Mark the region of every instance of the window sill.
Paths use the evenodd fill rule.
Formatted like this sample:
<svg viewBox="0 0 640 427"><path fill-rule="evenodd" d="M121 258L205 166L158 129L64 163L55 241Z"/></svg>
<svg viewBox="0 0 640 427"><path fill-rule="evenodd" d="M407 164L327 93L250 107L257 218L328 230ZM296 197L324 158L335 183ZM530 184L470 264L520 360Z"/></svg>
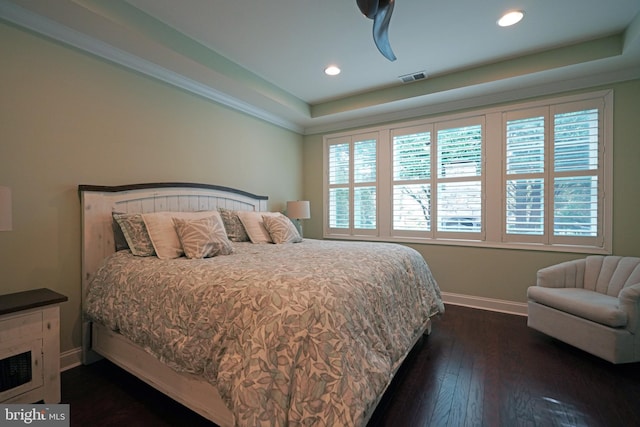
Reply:
<svg viewBox="0 0 640 427"><path fill-rule="evenodd" d="M556 252L604 255L609 255L613 252L606 248L600 247L571 245L548 245L533 243L518 243L490 242L473 240L451 239L426 239L402 237L403 238L392 237L382 238L363 235L359 236L349 236L343 235L325 234L323 238L329 240L375 241L382 242L431 245L454 246L481 248L486 248L533 251Z"/></svg>

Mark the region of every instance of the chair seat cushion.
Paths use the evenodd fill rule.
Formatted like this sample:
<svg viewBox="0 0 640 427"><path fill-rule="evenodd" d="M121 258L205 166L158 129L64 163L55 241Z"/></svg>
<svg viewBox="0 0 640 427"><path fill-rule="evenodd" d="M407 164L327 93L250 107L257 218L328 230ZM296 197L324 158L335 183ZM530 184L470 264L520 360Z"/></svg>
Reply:
<svg viewBox="0 0 640 427"><path fill-rule="evenodd" d="M579 288L551 288L539 286L532 286L528 288L527 294L529 299L564 312L602 324L606 326L617 328L626 326L627 322L627 314L619 308L619 302L618 298L592 291Z"/></svg>

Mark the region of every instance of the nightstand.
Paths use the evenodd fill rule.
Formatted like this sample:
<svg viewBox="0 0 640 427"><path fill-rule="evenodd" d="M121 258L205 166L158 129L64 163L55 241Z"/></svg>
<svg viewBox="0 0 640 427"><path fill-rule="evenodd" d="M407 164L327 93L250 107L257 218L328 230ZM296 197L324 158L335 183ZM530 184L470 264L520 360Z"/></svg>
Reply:
<svg viewBox="0 0 640 427"><path fill-rule="evenodd" d="M41 401L48 403L60 403L60 369L59 304L68 300L66 296L48 289L43 288L10 294L0 295L0 403L35 403Z"/></svg>

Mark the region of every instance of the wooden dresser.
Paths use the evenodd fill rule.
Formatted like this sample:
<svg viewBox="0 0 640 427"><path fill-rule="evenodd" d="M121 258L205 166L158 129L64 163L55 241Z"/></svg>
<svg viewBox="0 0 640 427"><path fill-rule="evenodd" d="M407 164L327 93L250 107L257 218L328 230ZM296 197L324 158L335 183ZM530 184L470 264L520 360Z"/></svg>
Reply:
<svg viewBox="0 0 640 427"><path fill-rule="evenodd" d="M66 296L45 288L0 295L0 403L34 403L42 401L46 403L60 403L60 325L59 314L60 304L68 300Z"/></svg>

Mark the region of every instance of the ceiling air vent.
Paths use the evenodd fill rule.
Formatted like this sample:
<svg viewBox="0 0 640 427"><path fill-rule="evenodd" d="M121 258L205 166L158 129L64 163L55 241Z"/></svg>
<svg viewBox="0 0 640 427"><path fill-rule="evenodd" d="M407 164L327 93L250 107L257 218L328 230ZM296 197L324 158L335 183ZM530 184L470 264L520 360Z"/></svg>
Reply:
<svg viewBox="0 0 640 427"><path fill-rule="evenodd" d="M427 78L427 74L423 71L419 71L421 72L415 72L410 74L399 76L399 79L404 83L408 83Z"/></svg>

